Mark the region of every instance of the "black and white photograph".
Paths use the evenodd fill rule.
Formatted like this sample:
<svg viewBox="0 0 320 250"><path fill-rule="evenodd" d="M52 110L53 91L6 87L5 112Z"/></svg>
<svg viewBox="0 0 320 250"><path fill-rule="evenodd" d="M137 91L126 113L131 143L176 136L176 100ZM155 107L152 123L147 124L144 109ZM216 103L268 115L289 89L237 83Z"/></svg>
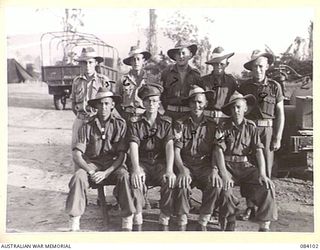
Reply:
<svg viewBox="0 0 320 250"><path fill-rule="evenodd" d="M313 127L313 99L314 9L310 7L254 8L114 8L59 8L5 7L5 26L7 65L7 135L8 141L6 177L6 234L38 233L127 232L193 232L200 231L220 235L231 232L255 232L266 235L270 233L314 233L316 228L314 197L320 195L314 194Z"/></svg>

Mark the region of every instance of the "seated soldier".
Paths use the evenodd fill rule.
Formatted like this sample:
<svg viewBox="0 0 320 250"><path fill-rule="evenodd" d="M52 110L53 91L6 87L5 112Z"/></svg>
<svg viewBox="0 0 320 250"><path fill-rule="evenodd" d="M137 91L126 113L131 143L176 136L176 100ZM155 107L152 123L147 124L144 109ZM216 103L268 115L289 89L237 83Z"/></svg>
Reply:
<svg viewBox="0 0 320 250"><path fill-rule="evenodd" d="M209 98L212 98L213 91L205 91L199 87L195 86L190 90L189 97L183 101L190 107L190 113L182 118L178 119L175 124L175 163L180 173L177 178L178 190L177 198L175 198L175 212L179 218L178 224L180 225L179 230L183 231L186 230L187 220L187 214L189 213L190 207L188 200L188 195L190 188L194 186L202 190L202 200L200 210L199 223L198 230L206 231L207 224L215 208L215 204L218 199L221 189L222 182L218 174L218 170L213 157L213 145L216 123L210 118L204 116L204 111L207 106Z"/></svg>
<svg viewBox="0 0 320 250"><path fill-rule="evenodd" d="M98 184L105 180L107 184L116 185L116 190L115 194L121 209L123 223L122 225L123 229L130 229L130 224L127 223L128 219L135 211L130 186L129 174L124 164L127 148L125 144L126 122L114 111L115 102L119 101L120 97L115 95L106 88L100 87L95 98L88 101L88 105L93 108L97 109L97 114L86 123L80 129L73 148L72 154L75 165L75 173L68 184L70 189L66 203L66 210L70 217L70 226L72 231L76 231L80 230L80 216L84 213L86 205L86 196L89 185L89 181L95 184Z"/></svg>
<svg viewBox="0 0 320 250"><path fill-rule="evenodd" d="M248 197L258 208L256 215L256 219L260 225L259 231L270 231L270 222L277 220L277 209L275 199L275 188L273 183L266 175L265 161L263 153L263 144L261 143L257 128L253 122L243 117L250 112L256 100L253 95L248 95L244 96L236 91L231 97L229 103L223 106L222 110L226 115L231 116L231 120L223 123L216 131L215 142L215 154L217 163L223 182L223 188L221 205L220 210L220 218L222 230L231 231L235 231L235 224L236 220L235 215L237 204L236 199L233 195L232 190L234 183L239 184L245 184L251 187L248 193ZM257 167L253 165L248 161L248 157L253 154L256 157Z"/></svg>
<svg viewBox="0 0 320 250"><path fill-rule="evenodd" d="M146 185L161 186L160 195L161 193L160 204L160 213L159 222L160 230L168 230L170 216L172 213L172 194L176 176L173 172L174 153L173 146L173 138L171 121L170 117L160 115L158 112L160 105L160 96L163 89L160 85L149 83L139 89L138 96L143 100L143 104L146 109L145 113L138 117L132 117L128 130L128 138L130 146L130 156L132 165L130 170L131 178L131 183L133 186L133 194L135 201L137 213L132 220L136 231L140 231L142 226L142 211L144 200L144 192L146 189Z"/></svg>

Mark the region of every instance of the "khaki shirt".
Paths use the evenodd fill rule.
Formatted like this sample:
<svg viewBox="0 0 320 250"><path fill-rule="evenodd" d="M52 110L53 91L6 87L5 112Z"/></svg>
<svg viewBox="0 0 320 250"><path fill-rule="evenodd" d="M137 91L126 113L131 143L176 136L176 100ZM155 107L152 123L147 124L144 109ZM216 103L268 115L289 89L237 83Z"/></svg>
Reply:
<svg viewBox="0 0 320 250"><path fill-rule="evenodd" d="M132 70L131 69L128 73L121 78L119 93L122 98L122 104L120 104L124 107L143 107L143 105L142 101L138 96L137 94L139 89L142 86L146 84L147 75L145 71L143 69L138 77L135 77Z"/></svg>
<svg viewBox="0 0 320 250"><path fill-rule="evenodd" d="M229 100L231 96L235 91L238 87L238 83L237 81L232 75L228 74L223 74L222 76L218 77L214 76L212 73L202 77L199 86L203 88L205 91L212 90L214 91L214 96L213 100L208 100L209 102L208 110L220 110L222 106L226 104Z"/></svg>
<svg viewBox="0 0 320 250"><path fill-rule="evenodd" d="M169 105L181 106L181 100L188 97L189 92L192 85L198 85L200 80L200 72L196 69L188 65L187 71L183 83L181 80L176 64L170 65L162 72L161 77L161 81L163 85L164 90L161 96L162 102L165 108Z"/></svg>
<svg viewBox="0 0 320 250"><path fill-rule="evenodd" d="M211 161L213 148L213 144L216 126L216 123L204 116L202 122L197 125L193 123L192 117L188 115L176 121L174 125L175 137L175 147L180 148L182 160L188 165L200 165L206 162Z"/></svg>
<svg viewBox="0 0 320 250"><path fill-rule="evenodd" d="M249 156L253 153L259 148L264 148L263 144L261 143L259 134L254 122L246 119L238 126L236 124L235 125L231 119L219 125L216 131L214 140L214 144L222 149L225 155L232 156Z"/></svg>
<svg viewBox="0 0 320 250"><path fill-rule="evenodd" d="M97 92L100 87L107 87L111 88L110 84L109 83L109 78L106 76L101 74L95 73L93 79L90 81L88 81L85 75L82 75L78 76L74 79L72 87L71 100L73 103L78 114L79 113L91 116L95 114L95 110L89 106L87 105L87 101L96 97Z"/></svg>
<svg viewBox="0 0 320 250"><path fill-rule="evenodd" d="M131 118L129 123L128 130L128 142L136 142L139 146L139 159L144 159L151 158L156 159L161 158L165 158L165 149L167 142L174 139L172 128L172 121L170 117L166 116L158 115L155 122L153 126L150 126L144 113L140 116L135 116Z"/></svg>
<svg viewBox="0 0 320 250"><path fill-rule="evenodd" d="M247 118L252 120L263 119L269 119L267 118L274 119L275 117L275 111L277 103L278 103L284 100L281 87L279 83L273 80L266 78L263 83L257 83L252 79L247 80L246 82L242 83L240 87L239 92L243 94L243 95L252 94L256 97L257 105L253 109L247 116Z"/></svg>
<svg viewBox="0 0 320 250"><path fill-rule="evenodd" d="M77 149L83 153L85 159L94 160L95 162L100 161L101 165L105 161L110 160L118 156L119 151L126 152L128 148L125 142L125 137L127 128L125 120L118 115L114 113L112 113L104 128L102 128L101 124L97 116L93 116L88 123L84 124L80 129L78 134L77 141L73 149Z"/></svg>

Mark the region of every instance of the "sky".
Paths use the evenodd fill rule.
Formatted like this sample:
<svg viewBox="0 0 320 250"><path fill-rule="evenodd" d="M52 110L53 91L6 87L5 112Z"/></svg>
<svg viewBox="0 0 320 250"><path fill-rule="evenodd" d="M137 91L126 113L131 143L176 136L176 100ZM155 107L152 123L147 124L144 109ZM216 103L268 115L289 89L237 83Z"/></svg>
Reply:
<svg viewBox="0 0 320 250"><path fill-rule="evenodd" d="M297 36L308 38L308 27L314 16L312 8L267 8L261 9L253 8L185 8L179 10L188 20L198 26L200 36L208 36L213 47L220 46L237 54L245 54L250 55L254 49L263 49L266 44L277 54L285 51ZM117 8L101 8L99 9L82 9L84 26L77 29L82 32L93 33L109 44L117 48L122 59L127 56L130 47L140 40L143 48L146 44L145 30L149 24L149 9ZM58 31L62 30L61 18L63 14L63 9L8 8L7 7L5 27L8 39L8 56L14 56L17 52L24 53L28 51L36 53L39 48L39 34L49 31ZM158 43L159 49L165 52L174 46L173 42L163 36L163 29L168 21L178 9L156 8L158 33ZM213 23L204 21L206 17L212 19ZM25 39L29 36L35 39Z"/></svg>

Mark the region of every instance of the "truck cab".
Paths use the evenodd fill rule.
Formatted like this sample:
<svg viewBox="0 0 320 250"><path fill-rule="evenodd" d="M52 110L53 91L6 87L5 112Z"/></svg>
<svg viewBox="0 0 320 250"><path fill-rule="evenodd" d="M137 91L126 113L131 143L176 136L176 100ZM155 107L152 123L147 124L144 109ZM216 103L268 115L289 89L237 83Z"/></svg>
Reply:
<svg viewBox="0 0 320 250"><path fill-rule="evenodd" d="M92 47L104 58L103 62L98 65L96 69L98 73L108 76L111 81L115 82L119 79L118 63L119 55L117 49L105 43L104 41L92 34L75 32L69 32L50 32L44 33L41 37L41 72L42 80L48 84L48 91L50 95L53 95L53 100L55 109L60 110L65 109L66 103L71 94L73 79L82 73L80 67L74 59L79 55L83 47ZM116 85L112 85L112 90L115 90Z"/></svg>

